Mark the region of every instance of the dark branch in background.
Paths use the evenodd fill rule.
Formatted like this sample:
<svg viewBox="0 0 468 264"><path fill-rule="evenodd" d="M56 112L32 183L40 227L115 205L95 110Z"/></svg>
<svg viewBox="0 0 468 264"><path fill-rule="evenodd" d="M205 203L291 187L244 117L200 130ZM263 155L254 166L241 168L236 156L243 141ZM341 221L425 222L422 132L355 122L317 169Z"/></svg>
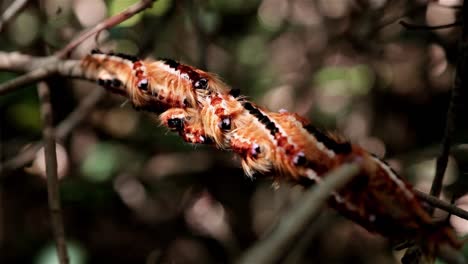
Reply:
<svg viewBox="0 0 468 264"><path fill-rule="evenodd" d="M28 0L15 0L3 13L0 18L0 32L1 32L5 25L13 18L25 7L28 2Z"/></svg>
<svg viewBox="0 0 468 264"><path fill-rule="evenodd" d="M468 211L466 211L448 202L446 202L435 197L420 191L416 190L414 190L419 199L431 205L432 207L441 209L453 215L457 216L466 220L468 220Z"/></svg>
<svg viewBox="0 0 468 264"><path fill-rule="evenodd" d="M318 215L333 191L338 190L352 179L359 171L359 166L356 164L346 164L325 175L322 182L309 190L301 197L301 202L296 204L297 206L291 210L291 212L284 217L273 232L267 237L257 243L244 254L237 263L244 264L257 263L255 264L277 263L283 257L290 247L309 226L310 224Z"/></svg>
<svg viewBox="0 0 468 264"><path fill-rule="evenodd" d="M56 127L55 135L57 142L65 139L80 122L85 119L94 107L106 94L105 90L101 89L96 89L90 94L82 100L76 109L64 120ZM20 153L16 156L6 161L4 164L0 165L0 175L5 175L9 171L25 166L32 161L35 157L38 150L43 146L43 142L38 142L33 145Z"/></svg>
<svg viewBox="0 0 468 264"><path fill-rule="evenodd" d="M404 21L399 21L399 24L403 26L405 29L410 30L432 30L445 29L455 27L463 25L462 24L460 21L457 21L453 23L442 25L433 26L421 25L412 24Z"/></svg>
<svg viewBox="0 0 468 264"><path fill-rule="evenodd" d="M88 38L104 29L112 27L122 22L146 8L149 8L155 0L142 0L120 13L112 17L105 20L91 29L82 34L60 51L55 56L47 57L34 57L14 52L10 53L0 52L0 69L4 70L22 72L28 73L0 85L0 95L5 94L25 85L33 83L48 77L56 73L58 65L57 57L61 58L67 55L82 42ZM84 99L78 108L61 124L57 128L56 138L61 139L67 136L71 129L77 125L91 110L94 105L104 96L105 92L99 89ZM42 145L42 141L27 149L17 156L0 165L0 171L4 176L4 172L24 166L33 160L36 153Z"/></svg>
<svg viewBox="0 0 468 264"><path fill-rule="evenodd" d="M39 98L41 106L41 115L43 122L43 135L47 180L48 200L51 218L51 222L59 260L60 264L68 264L69 260L65 238L65 234L61 210L59 192L59 186L57 174L56 137L52 121L52 107L50 101L50 91L48 85L44 82L40 82L38 88ZM57 63L58 59L62 59L69 55L76 47L89 37L107 28L109 28L122 22L139 12L151 6L154 0L141 0L124 11L102 22L90 30L81 35L67 45L49 60L43 60L42 63L37 63L36 68L31 68L32 63L25 63L28 57L15 54L20 59L16 66L22 65L28 73L4 84L0 85L0 94L9 92L19 87L42 80L57 72L58 67L63 64ZM62 136L69 133L76 124L86 116L86 111L80 111L84 108L87 109L92 107L105 92L100 89L86 100L86 105L71 114L66 123L62 123L59 131ZM14 161L24 162L33 158L36 151L40 148L40 144L36 144L32 151L29 152L31 156L23 157ZM11 57L7 57L7 59L0 62L12 64ZM0 170L4 171L4 166L0 166ZM14 67L10 70L20 70Z"/></svg>
<svg viewBox="0 0 468 264"><path fill-rule="evenodd" d="M43 135L46 169L47 180L48 200L52 225L53 232L57 250L58 257L61 264L69 264L69 259L67 249L63 222L61 210L59 191L59 187L57 171L57 162L55 136L53 125L53 113L50 98L50 90L48 86L44 81L38 84L38 90L41 112L41 118L43 122L43 127L42 131Z"/></svg>
<svg viewBox="0 0 468 264"><path fill-rule="evenodd" d="M53 75L57 73L57 63L54 64L50 63L40 68L36 69L16 78L10 80L4 83L0 84L0 96L15 90L20 87L23 87L30 84L37 82Z"/></svg>
<svg viewBox="0 0 468 264"><path fill-rule="evenodd" d="M462 96L464 87L468 85L467 74L466 75L468 60L468 28L466 24L466 19L468 19L468 4L464 3L462 9L462 35L459 41L458 53L458 57L453 85L451 98L447 113L445 130L440 153L437 159L436 166L436 173L431 188L430 193L432 196L439 197L442 187L443 179L447 165L454 133L456 128L457 111L463 100Z"/></svg>
<svg viewBox="0 0 468 264"><path fill-rule="evenodd" d="M446 203L438 199L442 190L444 176L447 166L454 134L456 127L456 121L458 108L462 102L462 98L463 86L468 84L464 73L467 69L465 64L468 63L468 41L467 37L468 28L465 23L468 16L468 6L463 2L461 21L457 21L446 25L434 26L412 25L403 21L399 21L401 25L410 30L434 30L458 26L462 26L462 35L459 41L458 56L450 103L447 111L444 135L441 145L441 149L436 162L436 172L431 186L430 195L426 195L420 192L417 192L418 197L431 205L429 212L432 216L434 212L435 206L444 207L444 210L451 210L453 215L457 213L460 217L466 218L465 212L453 211L457 207ZM403 262L410 263L422 263L422 251L418 244L408 248L402 259ZM446 256L451 256L454 254L449 254ZM446 261L450 260L447 257Z"/></svg>

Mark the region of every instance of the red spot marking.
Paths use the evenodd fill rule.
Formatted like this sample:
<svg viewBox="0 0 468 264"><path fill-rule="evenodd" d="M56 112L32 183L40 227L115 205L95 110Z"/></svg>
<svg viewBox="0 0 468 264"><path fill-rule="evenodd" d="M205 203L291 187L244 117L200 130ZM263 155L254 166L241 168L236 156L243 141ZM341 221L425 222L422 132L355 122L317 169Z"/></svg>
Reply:
<svg viewBox="0 0 468 264"><path fill-rule="evenodd" d="M138 70L137 69L136 74L137 77L141 77L143 75L143 71L142 70Z"/></svg>
<svg viewBox="0 0 468 264"><path fill-rule="evenodd" d="M169 96L166 101L167 101L168 104L171 104L172 102L172 100Z"/></svg>
<svg viewBox="0 0 468 264"><path fill-rule="evenodd" d="M216 108L215 113L217 116L223 115L224 113L224 109L222 108Z"/></svg>
<svg viewBox="0 0 468 264"><path fill-rule="evenodd" d="M139 61L135 62L133 65L133 69L136 69L142 66L142 63Z"/></svg>
<svg viewBox="0 0 468 264"><path fill-rule="evenodd" d="M222 98L218 97L216 97L211 100L211 105L214 106L221 103L222 102Z"/></svg>
<svg viewBox="0 0 468 264"><path fill-rule="evenodd" d="M288 143L285 147L285 153L289 156L293 155L294 153L295 155L296 150L295 152L295 147L293 145L289 144Z"/></svg>
<svg viewBox="0 0 468 264"><path fill-rule="evenodd" d="M283 147L287 145L288 144L287 139L286 137L277 137L277 144L279 147ZM278 134L279 133L275 134L278 135Z"/></svg>
<svg viewBox="0 0 468 264"><path fill-rule="evenodd" d="M251 147L249 143L237 141L234 140L230 143L232 143L231 147L234 152L238 153L241 157L246 158L249 154L250 156L250 151Z"/></svg>

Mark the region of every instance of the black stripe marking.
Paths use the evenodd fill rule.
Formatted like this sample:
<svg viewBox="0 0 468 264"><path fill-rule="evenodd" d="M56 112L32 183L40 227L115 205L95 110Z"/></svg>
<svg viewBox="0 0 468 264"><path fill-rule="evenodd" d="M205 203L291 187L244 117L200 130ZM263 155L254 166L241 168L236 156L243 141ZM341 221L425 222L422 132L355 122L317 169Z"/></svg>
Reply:
<svg viewBox="0 0 468 264"><path fill-rule="evenodd" d="M117 53L112 52L108 53L109 56L113 56L118 57L122 59L131 61L133 63L140 60L139 58L135 56L122 53Z"/></svg>
<svg viewBox="0 0 468 264"><path fill-rule="evenodd" d="M178 69L176 68L180 65L177 61L167 58L160 58L161 62L162 61L171 68L176 69Z"/></svg>
<svg viewBox="0 0 468 264"><path fill-rule="evenodd" d="M182 64L174 60L166 58L160 58L160 60L173 69L181 74L186 74L191 82L192 82L192 87L195 89L206 89L208 86L208 81L206 78L202 78L202 76L190 66Z"/></svg>
<svg viewBox="0 0 468 264"><path fill-rule="evenodd" d="M274 137L275 135L275 134L279 132L279 130L276 126L274 122L270 120L268 116L264 115L259 109L254 106L249 102L243 102L242 104L245 109L249 111L249 113L256 117L270 132Z"/></svg>
<svg viewBox="0 0 468 264"><path fill-rule="evenodd" d="M320 142L324 144L327 148L331 150L337 154L349 154L352 150L351 143L347 142L340 143L331 138L312 125L308 125L304 127L310 134L311 134Z"/></svg>

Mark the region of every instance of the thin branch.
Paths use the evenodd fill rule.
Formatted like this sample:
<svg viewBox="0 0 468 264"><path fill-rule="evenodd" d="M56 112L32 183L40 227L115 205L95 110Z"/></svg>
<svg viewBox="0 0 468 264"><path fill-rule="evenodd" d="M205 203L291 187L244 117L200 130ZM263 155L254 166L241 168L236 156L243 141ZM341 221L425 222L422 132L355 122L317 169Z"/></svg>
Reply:
<svg viewBox="0 0 468 264"><path fill-rule="evenodd" d="M10 65L12 71L31 71L23 75L8 81L0 85L0 95L2 95L29 84L37 82L57 73L59 67L64 65L64 62L58 60L69 56L72 51L85 40L105 29L110 28L124 21L145 9L150 7L155 0L141 0L120 13L109 18L100 23L91 29L85 32L73 40L61 50L59 51L52 57L39 58L29 57L32 63L30 64L25 63L28 59L27 55L22 55L15 53L6 57L4 52L0 54L6 58L0 58L0 64L4 64L0 69L9 70L8 65ZM14 58L15 54L18 61L14 62ZM34 64L34 68L30 67Z"/></svg>
<svg viewBox="0 0 468 264"><path fill-rule="evenodd" d="M445 29L455 27L463 25L462 24L460 21L455 21L455 22L443 25L431 26L425 25L421 25L413 24L403 21L399 21L399 24L403 26L405 29L410 30L432 30Z"/></svg>
<svg viewBox="0 0 468 264"><path fill-rule="evenodd" d="M415 192L419 199L422 200L427 203L436 208L442 209L443 210L453 215L457 216L466 220L468 220L468 211L466 211L448 202L438 199L438 198L425 193L417 190L415 190Z"/></svg>
<svg viewBox="0 0 468 264"><path fill-rule="evenodd" d="M97 34L103 30L110 28L124 21L145 9L150 8L155 0L141 0L120 13L109 18L98 24L91 29L81 34L67 45L61 50L55 54L57 57L62 58L68 57L73 50L85 40L93 35Z"/></svg>
<svg viewBox="0 0 468 264"><path fill-rule="evenodd" d="M309 190L303 195L302 200L279 224L273 232L266 238L256 244L243 255L237 263L245 264L250 263L255 263L259 264L266 263L276 263L285 253L289 245L293 244L318 214L333 191L338 189L347 183L358 173L360 168L357 164L347 164L327 174L322 182Z"/></svg>
<svg viewBox="0 0 468 264"><path fill-rule="evenodd" d="M0 70L4 71L17 72L28 72L34 70L43 66L44 65L52 63L58 60L54 56L44 57L35 57L30 55L24 54L17 52L6 52L0 51Z"/></svg>
<svg viewBox="0 0 468 264"><path fill-rule="evenodd" d="M25 7L28 2L28 0L15 0L4 12L0 18L0 32L1 32L4 26L13 18Z"/></svg>
<svg viewBox="0 0 468 264"><path fill-rule="evenodd" d="M53 232L56 243L57 252L60 264L69 264L69 259L66 244L64 228L61 209L57 171L57 159L56 152L55 133L52 122L52 117L53 113L50 98L50 91L48 86L44 81L38 84L38 90L41 112L41 116L43 123L43 132L45 157L47 181L48 199Z"/></svg>
<svg viewBox="0 0 468 264"><path fill-rule="evenodd" d="M37 82L55 74L57 70L56 64L48 64L48 65L29 72L19 77L10 80L1 84L0 85L0 96L13 91L21 87Z"/></svg>
<svg viewBox="0 0 468 264"><path fill-rule="evenodd" d="M77 108L64 120L56 127L55 136L57 141L60 141L67 137L78 124L85 119L85 118L94 107L106 94L105 90L101 89L96 89L94 91L81 101ZM0 175L5 175L9 171L25 166L32 161L35 157L38 150L43 146L43 142L38 142L33 145L29 147L14 157L6 161L2 164L0 164Z"/></svg>
<svg viewBox="0 0 468 264"><path fill-rule="evenodd" d="M445 130L440 153L437 159L436 166L436 172L432 184L430 192L431 196L439 197L442 189L443 179L448 162L452 140L456 127L456 122L457 112L459 105L462 105L463 101L462 95L464 91L464 88L468 83L466 72L468 64L468 27L463 20L468 19L468 5L464 3L463 6L462 23L462 35L459 43L457 64L450 103L447 113Z"/></svg>

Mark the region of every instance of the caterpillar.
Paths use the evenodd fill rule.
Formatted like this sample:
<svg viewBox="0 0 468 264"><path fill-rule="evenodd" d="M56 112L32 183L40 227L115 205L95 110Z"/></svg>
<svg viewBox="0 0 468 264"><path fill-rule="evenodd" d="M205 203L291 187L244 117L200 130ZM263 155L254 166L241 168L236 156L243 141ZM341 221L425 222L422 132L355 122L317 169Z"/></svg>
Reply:
<svg viewBox="0 0 468 264"><path fill-rule="evenodd" d="M324 132L314 126L305 118L287 111L273 112L250 101L245 97L240 95L240 90L230 88L215 75L169 59L153 60L141 60L133 56L117 53L105 53L95 50L74 67L61 67L64 75L95 81L109 91L125 96L138 109L158 114L162 124L171 130L178 133L186 142L198 144L211 144L220 149L233 151L241 157L243 169L248 176L268 176L278 180L284 180L307 187L320 182L323 176L331 170L349 162L358 162L361 167L360 173L343 188L332 193L329 204L339 212L370 231L381 234L394 241L414 240L422 246L424 251L430 255L436 254L440 244L446 244L454 248L462 246L449 226L434 224L431 217L425 210L423 205L415 195L410 184L397 175L387 163L357 145L351 143L337 135Z"/></svg>

